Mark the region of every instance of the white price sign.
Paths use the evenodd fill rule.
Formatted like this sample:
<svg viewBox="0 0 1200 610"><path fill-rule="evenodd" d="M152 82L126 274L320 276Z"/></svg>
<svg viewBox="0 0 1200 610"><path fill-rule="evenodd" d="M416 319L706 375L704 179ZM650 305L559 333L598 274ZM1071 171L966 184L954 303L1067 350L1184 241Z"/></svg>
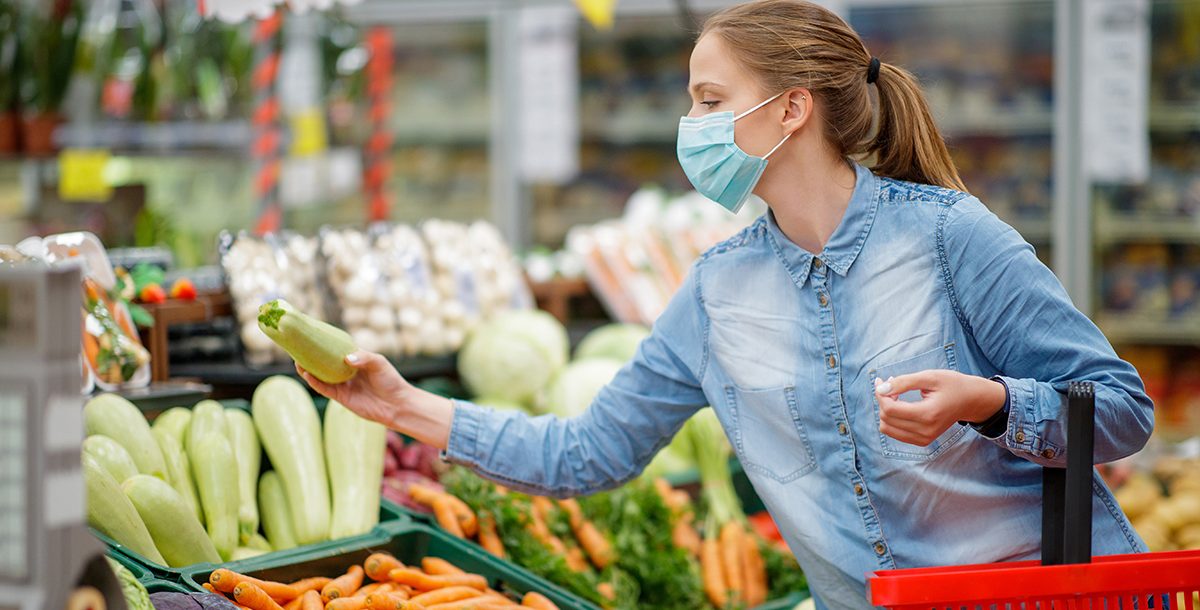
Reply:
<svg viewBox="0 0 1200 610"><path fill-rule="evenodd" d="M1127 182L1131 183L1144 182L1149 176L1148 94L1149 84L1149 0L1088 0L1082 3L1083 19L1083 56L1082 77L1084 166L1091 180L1107 183Z"/></svg>
<svg viewBox="0 0 1200 610"><path fill-rule="evenodd" d="M518 20L518 104L520 119L519 148L519 173L526 181L560 183L572 179L579 170L579 109L578 43L577 39L578 15L570 5L522 6Z"/></svg>

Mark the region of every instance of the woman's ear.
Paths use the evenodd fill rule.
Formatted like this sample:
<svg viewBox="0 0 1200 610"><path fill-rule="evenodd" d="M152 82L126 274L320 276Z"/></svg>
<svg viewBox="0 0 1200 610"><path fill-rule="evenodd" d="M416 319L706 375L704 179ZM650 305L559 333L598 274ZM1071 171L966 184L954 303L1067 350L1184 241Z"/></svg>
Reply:
<svg viewBox="0 0 1200 610"><path fill-rule="evenodd" d="M786 103L782 126L786 134L793 134L804 127L813 113L813 101L810 91L805 88L794 88L784 93L782 97Z"/></svg>

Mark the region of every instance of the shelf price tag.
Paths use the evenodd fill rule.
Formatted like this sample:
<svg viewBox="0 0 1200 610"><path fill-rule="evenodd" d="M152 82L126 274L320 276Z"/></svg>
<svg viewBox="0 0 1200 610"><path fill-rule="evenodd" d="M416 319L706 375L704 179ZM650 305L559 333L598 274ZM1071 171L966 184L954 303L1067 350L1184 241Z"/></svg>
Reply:
<svg viewBox="0 0 1200 610"><path fill-rule="evenodd" d="M326 128L323 112L316 108L310 108L291 115L290 120L292 136L291 155L296 157L313 156L323 152L327 149Z"/></svg>
<svg viewBox="0 0 1200 610"><path fill-rule="evenodd" d="M1149 0L1090 0L1082 3L1083 19L1083 136L1084 169L1093 181L1108 183L1140 183L1149 179L1150 159L1148 124L1149 68Z"/></svg>
<svg viewBox="0 0 1200 610"><path fill-rule="evenodd" d="M64 149L59 156L59 177L58 190L60 198L67 201L106 201L112 197L112 187L105 178L104 173L111 156L109 150L95 149Z"/></svg>

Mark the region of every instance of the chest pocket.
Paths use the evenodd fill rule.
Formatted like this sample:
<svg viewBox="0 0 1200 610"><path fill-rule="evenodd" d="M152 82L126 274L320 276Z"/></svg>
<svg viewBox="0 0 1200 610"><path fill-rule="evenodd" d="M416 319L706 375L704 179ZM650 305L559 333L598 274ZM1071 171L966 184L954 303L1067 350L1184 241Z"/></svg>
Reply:
<svg viewBox="0 0 1200 610"><path fill-rule="evenodd" d="M929 445L924 447L901 442L878 431L880 420L878 399L870 386L867 390L874 407L875 429L884 456L895 460L918 461L932 460L953 447L966 433L967 427L956 423ZM919 355L870 370L867 383L872 386L875 378L887 379L891 377L928 370L946 369L957 370L954 352L954 344L951 343ZM920 392L914 390L900 395L899 399L906 402L916 402L922 399Z"/></svg>
<svg viewBox="0 0 1200 610"><path fill-rule="evenodd" d="M727 405L735 426L734 444L743 467L748 470L771 478L782 483L791 482L813 471L816 463L808 437L799 416L795 388L791 386L762 390L745 390L729 384L725 389Z"/></svg>

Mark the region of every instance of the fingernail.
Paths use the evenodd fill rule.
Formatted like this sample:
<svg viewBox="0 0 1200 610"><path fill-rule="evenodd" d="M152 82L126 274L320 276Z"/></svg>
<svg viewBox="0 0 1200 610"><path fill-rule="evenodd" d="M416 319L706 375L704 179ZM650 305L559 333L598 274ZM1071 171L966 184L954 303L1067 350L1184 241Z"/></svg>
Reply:
<svg viewBox="0 0 1200 610"><path fill-rule="evenodd" d="M891 393L892 387L890 380L888 382L884 382L876 386L876 393L880 395L886 395Z"/></svg>
<svg viewBox="0 0 1200 610"><path fill-rule="evenodd" d="M350 364L357 364L360 362L360 358L355 354L351 353L345 357L346 362Z"/></svg>
<svg viewBox="0 0 1200 610"><path fill-rule="evenodd" d="M873 381L873 385L877 387L878 386L882 383L883 383L883 380L877 377L875 377Z"/></svg>

